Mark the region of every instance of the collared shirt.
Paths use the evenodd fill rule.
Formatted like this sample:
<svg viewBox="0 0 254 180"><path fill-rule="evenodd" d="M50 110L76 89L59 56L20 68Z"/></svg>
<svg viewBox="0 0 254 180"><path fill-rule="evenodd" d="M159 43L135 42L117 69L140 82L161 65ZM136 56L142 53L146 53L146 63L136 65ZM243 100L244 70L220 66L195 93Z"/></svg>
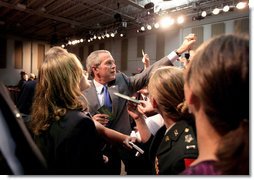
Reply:
<svg viewBox="0 0 254 180"><path fill-rule="evenodd" d="M177 123L173 123L169 128L167 128L164 135L168 134L166 133Z"/></svg>
<svg viewBox="0 0 254 180"><path fill-rule="evenodd" d="M173 63L179 58L175 51L172 51L171 53L167 55L167 58Z"/></svg>
<svg viewBox="0 0 254 180"><path fill-rule="evenodd" d="M103 106L104 102L103 89L104 86L101 84L94 80L93 81L95 85L96 90L100 105Z"/></svg>

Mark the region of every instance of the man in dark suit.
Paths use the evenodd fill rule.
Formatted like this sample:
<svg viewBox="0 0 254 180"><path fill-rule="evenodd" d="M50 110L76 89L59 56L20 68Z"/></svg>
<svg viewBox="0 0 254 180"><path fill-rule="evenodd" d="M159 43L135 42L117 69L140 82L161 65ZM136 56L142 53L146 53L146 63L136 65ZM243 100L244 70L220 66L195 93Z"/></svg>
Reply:
<svg viewBox="0 0 254 180"><path fill-rule="evenodd" d="M20 92L20 94L18 99L17 106L20 112L26 115L30 115L31 111L31 109L33 101L34 94L37 82L37 80L30 80L32 81L27 81L23 86Z"/></svg>
<svg viewBox="0 0 254 180"><path fill-rule="evenodd" d="M84 95L85 95L89 103L89 112L93 115L93 119L101 123L106 126L124 134L130 134L132 129L130 120L129 115L127 111L126 100L119 97L114 94L114 92L118 92L125 95L130 96L148 84L150 73L154 70L161 66L172 66L174 61L178 59L181 54L186 51L189 50L195 41L195 34L191 34L186 36L184 41L182 45L176 50L172 52L167 56L156 62L140 73L130 77L126 76L125 74L120 72L116 73L116 66L115 61L110 52L105 50L98 50L93 52L87 57L86 62L86 67L89 74L92 78L91 87L84 91ZM102 114L98 114L98 109L104 105L103 91L104 87L102 86L107 86L111 101L112 105L112 112L114 120L109 122L109 120L105 118L106 116ZM120 174L120 158L115 156L119 153L115 153L119 150L119 147L115 148L110 148L110 158L113 159L113 169L112 174ZM122 160L125 162L130 158L125 154L123 155L121 150L121 158L125 157L127 158ZM128 164L125 163L125 166L128 166ZM128 167L126 169L128 172Z"/></svg>

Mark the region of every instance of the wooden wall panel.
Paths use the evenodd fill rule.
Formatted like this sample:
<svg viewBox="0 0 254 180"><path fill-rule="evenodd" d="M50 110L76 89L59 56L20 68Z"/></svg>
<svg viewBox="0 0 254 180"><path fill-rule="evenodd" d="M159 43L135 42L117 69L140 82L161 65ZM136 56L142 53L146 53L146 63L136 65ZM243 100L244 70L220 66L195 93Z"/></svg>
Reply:
<svg viewBox="0 0 254 180"><path fill-rule="evenodd" d="M192 33L194 33L196 35L197 39L197 40L194 47L192 48L195 49L199 46L199 45L203 43L204 39L204 30L203 26L199 26L199 27L192 28Z"/></svg>
<svg viewBox="0 0 254 180"><path fill-rule="evenodd" d="M95 46L92 45L88 46L88 55L90 55L90 53L94 51L94 47Z"/></svg>
<svg viewBox="0 0 254 180"><path fill-rule="evenodd" d="M225 34L225 24L223 23L219 23L215 24L212 24L211 29L211 33L212 37L215 36L223 34Z"/></svg>
<svg viewBox="0 0 254 180"><path fill-rule="evenodd" d="M45 56L45 45L41 44L38 44L38 55L37 64L37 68L39 68L44 60Z"/></svg>
<svg viewBox="0 0 254 180"><path fill-rule="evenodd" d="M143 57L142 50L146 49L145 48L145 37L143 36L138 36L137 39L137 57Z"/></svg>
<svg viewBox="0 0 254 180"><path fill-rule="evenodd" d="M121 42L121 62L120 60L121 64L121 71L123 71L127 70L128 53L128 39L123 39Z"/></svg>
<svg viewBox="0 0 254 180"><path fill-rule="evenodd" d="M243 19L235 20L234 23L234 32L239 33L249 34L249 18L245 18Z"/></svg>
<svg viewBox="0 0 254 180"><path fill-rule="evenodd" d="M15 41L14 45L15 55L15 68L18 69L22 69L23 67L23 42L21 41Z"/></svg>
<svg viewBox="0 0 254 180"><path fill-rule="evenodd" d="M163 33L157 33L156 46L156 61L160 59L165 56L165 51L164 53L165 49L164 51L165 47L165 34Z"/></svg>
<svg viewBox="0 0 254 180"><path fill-rule="evenodd" d="M105 48L105 43L100 43L99 46L99 50L104 50Z"/></svg>

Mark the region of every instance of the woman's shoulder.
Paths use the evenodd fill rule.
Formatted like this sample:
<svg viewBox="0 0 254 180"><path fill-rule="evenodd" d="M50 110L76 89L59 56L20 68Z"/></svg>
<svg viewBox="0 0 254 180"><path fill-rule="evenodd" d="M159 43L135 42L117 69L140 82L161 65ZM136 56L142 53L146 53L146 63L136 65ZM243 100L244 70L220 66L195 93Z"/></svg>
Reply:
<svg viewBox="0 0 254 180"><path fill-rule="evenodd" d="M94 123L92 119L89 115L90 114L79 110L68 110L64 117L58 121L54 121L54 122L51 127L51 128L55 129L56 128L65 129L69 129L69 130L82 125L83 124L87 127L95 126L94 125Z"/></svg>
<svg viewBox="0 0 254 180"><path fill-rule="evenodd" d="M64 118L65 119L68 121L70 121L70 123L76 123L83 122L85 119L85 122L90 123L88 122L92 122L93 124L92 118L88 112L86 112L79 110L69 110L66 114Z"/></svg>
<svg viewBox="0 0 254 180"><path fill-rule="evenodd" d="M85 113L81 111L75 110L69 110L66 114L62 119L58 121L54 121L50 128L50 132L51 136L56 137L57 137L60 135L63 137L70 136L74 131L77 132L91 131L95 131L95 126L93 120Z"/></svg>

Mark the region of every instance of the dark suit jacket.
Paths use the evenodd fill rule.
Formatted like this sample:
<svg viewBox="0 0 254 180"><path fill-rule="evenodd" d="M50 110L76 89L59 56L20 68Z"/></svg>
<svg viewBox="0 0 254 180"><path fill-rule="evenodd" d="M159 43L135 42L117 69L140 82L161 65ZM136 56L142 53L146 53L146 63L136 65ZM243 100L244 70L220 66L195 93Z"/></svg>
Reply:
<svg viewBox="0 0 254 180"><path fill-rule="evenodd" d="M21 89L19 97L17 102L17 106L21 113L28 115L31 113L31 109L33 101L33 99L37 82L37 80L32 80L34 81L29 81L25 82Z"/></svg>
<svg viewBox="0 0 254 180"><path fill-rule="evenodd" d="M196 136L192 127L184 121L179 121L165 134L166 130L165 126L161 127L158 131L154 137L150 146L150 157L153 164L154 174L169 175L175 175L180 173L187 167L188 161L196 159L198 155L198 151L197 142Z"/></svg>
<svg viewBox="0 0 254 180"><path fill-rule="evenodd" d="M57 175L66 174L104 174L103 170L104 168L103 166L102 155L99 148L97 132L94 123L89 116L84 113L80 111L69 111L64 118L58 121L54 121L49 130L38 137L36 137L36 141L43 153L46 158L48 164L49 170L48 174L59 174Z"/></svg>
<svg viewBox="0 0 254 180"><path fill-rule="evenodd" d="M161 66L169 65L173 65L166 56L160 60L156 62L145 70L139 74L137 74L134 76L129 77L127 76L123 73L117 73L116 78L116 79L108 84L109 88L108 89L111 97L112 103L112 111L113 115L115 118L110 127L111 128L119 132L130 135L131 129L131 125L128 112L127 111L126 100L114 95L114 92L118 92L126 95L131 96L137 91L144 87L144 86L148 84L149 79L150 75L151 72ZM96 110L100 108L100 104L97 95L94 83L93 84L91 80L91 87L84 91L83 92L89 103L89 111L92 115L96 114Z"/></svg>

